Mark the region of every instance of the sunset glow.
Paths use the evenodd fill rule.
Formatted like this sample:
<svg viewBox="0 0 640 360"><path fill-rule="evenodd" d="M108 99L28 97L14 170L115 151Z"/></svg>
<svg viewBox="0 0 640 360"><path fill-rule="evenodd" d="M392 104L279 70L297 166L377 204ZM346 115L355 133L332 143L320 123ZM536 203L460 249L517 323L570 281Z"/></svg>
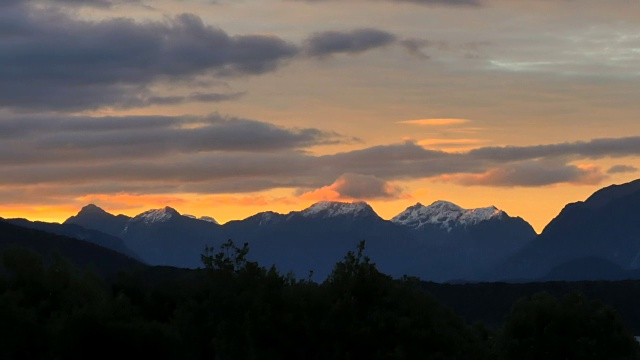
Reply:
<svg viewBox="0 0 640 360"><path fill-rule="evenodd" d="M461 1L290 1L280 0L214 1L40 1L6 1L0 4L0 53L5 54L0 61L0 217L61 222L91 202L112 213L132 216L149 209L171 206L184 214L212 217L222 223L269 210L284 213L305 208L319 200L367 202L387 220L417 202L451 201L465 208L495 206L541 229L568 203L582 200L599 188L640 178L640 24L640 7L628 1L507 1L503 0Z"/></svg>

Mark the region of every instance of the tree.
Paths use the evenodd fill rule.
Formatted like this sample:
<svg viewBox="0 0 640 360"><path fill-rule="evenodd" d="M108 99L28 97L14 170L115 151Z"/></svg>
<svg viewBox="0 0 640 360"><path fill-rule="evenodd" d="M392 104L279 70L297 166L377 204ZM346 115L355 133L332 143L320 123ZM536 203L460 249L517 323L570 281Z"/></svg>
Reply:
<svg viewBox="0 0 640 360"><path fill-rule="evenodd" d="M242 247L237 247L231 239L221 245L221 250L216 253L214 246L206 246L204 252L201 256L201 261L204 265L206 269L213 270L220 270L226 272L237 273L246 268L250 264L247 260L246 257L249 251L248 243L244 243Z"/></svg>
<svg viewBox="0 0 640 360"><path fill-rule="evenodd" d="M515 303L507 319L498 342L498 351L503 359L509 359L637 359L640 355L638 345L615 311L599 302L591 301L576 293L569 294L560 301L547 293L540 293L528 298L521 299Z"/></svg>

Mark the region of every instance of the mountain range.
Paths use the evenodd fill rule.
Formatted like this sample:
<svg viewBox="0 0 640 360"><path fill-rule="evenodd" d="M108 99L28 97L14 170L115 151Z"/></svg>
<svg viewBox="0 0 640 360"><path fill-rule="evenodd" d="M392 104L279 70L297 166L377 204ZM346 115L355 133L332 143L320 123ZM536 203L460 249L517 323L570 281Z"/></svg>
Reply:
<svg viewBox="0 0 640 360"><path fill-rule="evenodd" d="M303 210L288 213L262 212L245 219L220 225L212 218L196 218L169 207L147 211L134 217L111 214L95 205L88 205L61 224L49 224L18 219L4 220L12 224L84 240L114 250L150 265L165 265L187 268L201 267L200 256L207 245L217 249L230 238L238 245L247 242L250 248L249 258L265 266L275 265L282 272L293 272L297 278L310 276L315 280L323 280L330 272L334 264L362 240L366 240L366 253L380 270L393 276L410 275L433 281L527 281L550 280L614 280L640 277L640 179L630 183L611 186L600 190L584 201L569 204L538 235L527 222L492 206L478 209L465 209L447 201L437 201L429 205L415 204L389 220L382 219L366 202L319 202Z"/></svg>
<svg viewBox="0 0 640 360"><path fill-rule="evenodd" d="M97 230L121 238L127 248L131 249L150 265L167 265L192 268L200 266L200 255L206 246L219 246L229 238L240 244L246 242L250 245L249 258L267 266L274 265L283 272L291 272L300 277L312 273L314 279L323 279L330 273L333 265L362 240L366 241L367 254L375 261L380 269L394 276L411 275L438 281L454 279L478 279L498 263L514 253L536 236L532 227L522 219L512 217L494 207L468 210L448 202L439 201L427 206L416 204L390 220L383 220L367 203L319 202L306 209L285 214L263 212L245 219L220 225L210 219L204 220L183 215L169 207L147 211L132 218L108 213L94 205L87 205L76 215L66 220L65 225L76 225Z"/></svg>

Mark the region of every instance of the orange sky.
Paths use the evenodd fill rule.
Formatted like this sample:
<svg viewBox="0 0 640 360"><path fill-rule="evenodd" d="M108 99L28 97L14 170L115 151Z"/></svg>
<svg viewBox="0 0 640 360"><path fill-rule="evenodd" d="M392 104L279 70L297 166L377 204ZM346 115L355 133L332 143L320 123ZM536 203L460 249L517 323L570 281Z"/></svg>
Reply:
<svg viewBox="0 0 640 360"><path fill-rule="evenodd" d="M111 212L131 215L169 205L186 214L212 216L220 222L243 218L268 209L284 213L302 209L319 200L368 201L381 216L388 219L413 204L447 200L466 208L494 205L529 222L539 231L569 202L581 201L600 188L640 177L640 78L640 8L627 0L567 2L476 0L467 6L451 1L308 1L266 0L227 1L163 0L150 3L106 0L106 6L38 0L0 3L0 23L7 24L12 41L0 41L0 77L0 218L23 217L35 220L62 221L90 202Z"/></svg>

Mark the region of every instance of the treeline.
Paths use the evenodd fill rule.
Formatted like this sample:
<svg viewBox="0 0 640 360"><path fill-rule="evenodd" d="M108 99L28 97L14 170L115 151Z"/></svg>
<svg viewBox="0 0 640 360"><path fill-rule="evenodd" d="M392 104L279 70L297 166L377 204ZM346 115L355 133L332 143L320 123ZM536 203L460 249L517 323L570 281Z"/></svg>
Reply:
<svg viewBox="0 0 640 360"><path fill-rule="evenodd" d="M106 280L75 268L58 256L45 266L40 255L18 248L5 251L2 258L4 273L0 278L0 359L106 359L139 357L159 359L536 359L640 359L640 349L616 312L604 305L574 293L561 299L542 293L517 301L501 327L489 330L480 323L470 325L423 290L418 279L406 278L395 280L379 272L364 252L364 243L338 263L329 277L321 284L280 273L274 268L268 269L246 259L248 248L228 242L219 249L206 249L202 256L203 270L191 271L155 267L146 271L121 273L117 278Z"/></svg>

